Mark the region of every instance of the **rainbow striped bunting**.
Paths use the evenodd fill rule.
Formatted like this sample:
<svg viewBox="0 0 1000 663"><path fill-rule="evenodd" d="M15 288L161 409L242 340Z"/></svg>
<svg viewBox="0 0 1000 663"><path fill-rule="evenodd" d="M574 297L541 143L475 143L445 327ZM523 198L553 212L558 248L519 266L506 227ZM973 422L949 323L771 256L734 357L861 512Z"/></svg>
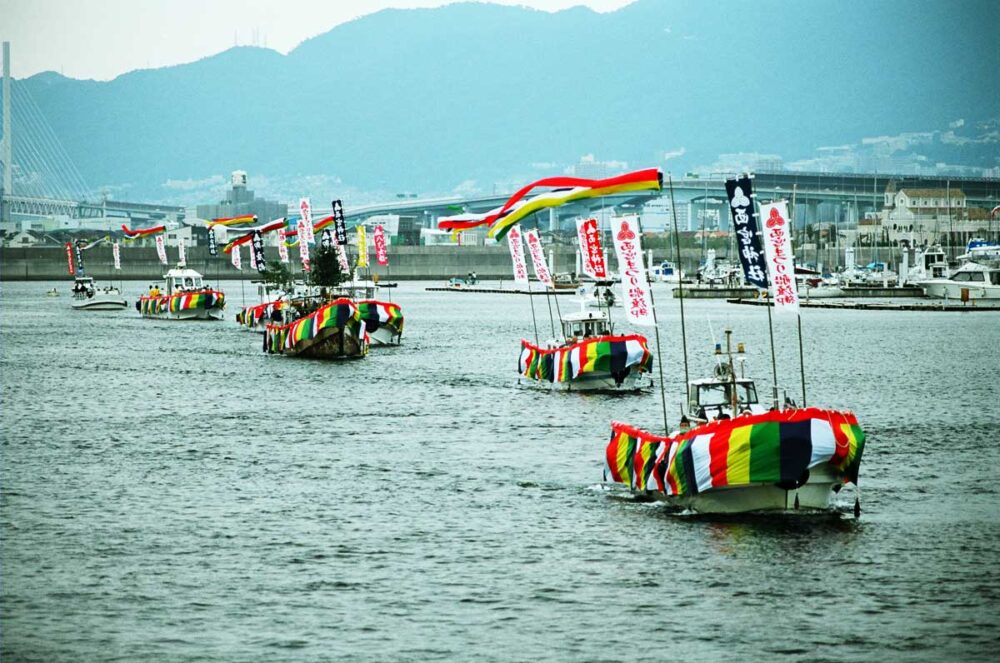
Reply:
<svg viewBox="0 0 1000 663"><path fill-rule="evenodd" d="M357 306L350 299L340 298L324 305L312 313L285 325L267 325L265 329L265 338L264 345L270 353L282 353L286 350L291 349L303 341L316 338L321 331L329 329L339 329L348 331L357 337L363 333L361 316Z"/></svg>
<svg viewBox="0 0 1000 663"><path fill-rule="evenodd" d="M676 496L702 493L712 489L764 483L794 483L800 480L807 470L823 463L830 463L846 482L856 483L866 437L853 413L813 408L803 408L743 415L733 419L714 421L670 437L659 436L619 422L612 422L612 434L605 453L605 479L624 484L636 490L650 490Z"/></svg>
<svg viewBox="0 0 1000 663"><path fill-rule="evenodd" d="M221 225L226 227L244 225L257 222L257 216L252 214L250 215L243 215L234 217L218 218L213 219L207 224L207 228L211 229L217 226Z"/></svg>
<svg viewBox="0 0 1000 663"><path fill-rule="evenodd" d="M485 225L490 227L488 237L501 240L512 226L533 213L542 209L559 206L568 202L632 191L649 190L658 190L662 188L662 173L655 167L603 179L592 179L562 176L544 178L527 185L515 193L500 207L483 214L464 214L440 219L438 225L439 229L457 232ZM535 189L543 187L556 187L549 191L541 193L531 198L525 197Z"/></svg>

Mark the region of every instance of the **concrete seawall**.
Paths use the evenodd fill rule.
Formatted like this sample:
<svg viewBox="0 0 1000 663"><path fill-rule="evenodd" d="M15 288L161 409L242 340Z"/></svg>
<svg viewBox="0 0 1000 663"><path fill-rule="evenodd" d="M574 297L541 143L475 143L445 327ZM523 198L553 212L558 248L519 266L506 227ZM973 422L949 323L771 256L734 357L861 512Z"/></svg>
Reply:
<svg viewBox="0 0 1000 663"><path fill-rule="evenodd" d="M475 272L483 279L511 279L512 275L510 255L506 243L493 246L395 246L390 248L388 269L374 265L371 271L385 280L447 279ZM111 246L103 245L83 252L86 273L98 279L114 279L154 281L160 279L168 267L159 263L155 248L121 246L121 272L114 271ZM69 278L65 247L15 248L5 247L0 250L0 280L60 280ZM239 278L240 272L232 266L228 256L210 257L206 246L186 249L187 265L210 278ZM554 257L552 268L555 273L575 271L576 246L560 245L546 247L546 256L552 250ZM684 250L685 270L691 270L697 262L698 252ZM277 248L269 247L264 251L269 262L278 260ZM251 273L247 252L243 250L243 275L249 277ZM290 258L298 273L301 269L297 252L292 248ZM609 251L609 268L617 272L617 263L613 251ZM169 246L166 253L171 261L176 261L177 249ZM666 259L665 252L654 252L654 263Z"/></svg>
<svg viewBox="0 0 1000 663"><path fill-rule="evenodd" d="M510 255L506 245L484 247L391 247L389 268L373 266L372 272L393 280L426 279L447 279L473 272L485 279L507 279L512 277ZM121 271L114 270L111 247L99 246L83 253L87 275L100 279L114 279L154 281L160 279L168 267L159 262L155 248L123 246L121 250ZM60 280L69 278L66 253L64 247L20 248L4 248L0 252L0 280ZM239 278L240 272L233 267L228 256L211 257L204 246L186 250L187 265L210 278ZM554 269L559 272L575 270L575 247L556 247L554 251ZM252 272L245 249L242 256L243 275L249 277ZM290 255L292 267L299 273L302 268L294 248ZM264 251L268 260L278 261L277 249L269 247ZM176 261L177 249L168 247L167 254L170 261Z"/></svg>

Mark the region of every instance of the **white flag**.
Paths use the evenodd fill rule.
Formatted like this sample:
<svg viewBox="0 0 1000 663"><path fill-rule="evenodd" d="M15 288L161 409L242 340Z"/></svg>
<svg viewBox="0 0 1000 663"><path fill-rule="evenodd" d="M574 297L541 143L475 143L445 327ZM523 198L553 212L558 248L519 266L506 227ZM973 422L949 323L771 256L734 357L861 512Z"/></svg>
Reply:
<svg viewBox="0 0 1000 663"><path fill-rule="evenodd" d="M300 241L305 240L307 244L316 242L315 241L311 216L311 207L309 198L302 198L299 203L300 219L297 225Z"/></svg>
<svg viewBox="0 0 1000 663"><path fill-rule="evenodd" d="M165 248L164 239L164 235L160 234L155 237L155 242L158 256L162 264L168 264Z"/></svg>
<svg viewBox="0 0 1000 663"><path fill-rule="evenodd" d="M760 205L761 230L763 237L764 249L769 275L771 297L774 303L775 312L799 313L799 299L796 286L794 264L791 242L791 230L786 202L782 201L771 204Z"/></svg>
<svg viewBox="0 0 1000 663"><path fill-rule="evenodd" d="M511 256L515 283L524 285L528 285L528 274L523 249L521 234L519 226L514 225L508 233L507 237Z"/></svg>
<svg viewBox="0 0 1000 663"><path fill-rule="evenodd" d="M612 237L617 257L627 319L634 324L648 326L655 326L652 297L647 280L647 274L644 264L637 217L617 217L611 219Z"/></svg>
<svg viewBox="0 0 1000 663"><path fill-rule="evenodd" d="M336 251L338 262L342 272L349 275L350 269L346 252L346 251L343 245L338 243L336 246Z"/></svg>
<svg viewBox="0 0 1000 663"><path fill-rule="evenodd" d="M117 270L121 270L120 255L120 246L118 242L114 242L112 248L113 248L113 252L114 268Z"/></svg>
<svg viewBox="0 0 1000 663"><path fill-rule="evenodd" d="M178 266L186 266L186 257L184 240L180 237L178 240Z"/></svg>
<svg viewBox="0 0 1000 663"><path fill-rule="evenodd" d="M280 228L277 232L277 244L280 261L283 263L290 263L287 245L285 245L285 230Z"/></svg>
<svg viewBox="0 0 1000 663"><path fill-rule="evenodd" d="M553 282L544 254L537 230L531 230L524 233L524 237L528 247L533 263L534 270L538 278L547 288L553 288Z"/></svg>
<svg viewBox="0 0 1000 663"><path fill-rule="evenodd" d="M298 226L298 239L299 253L303 268L303 271L309 272L311 268L310 266L309 243L303 232L305 228L302 220L300 219Z"/></svg>
<svg viewBox="0 0 1000 663"><path fill-rule="evenodd" d="M256 252L251 244L248 251L251 269L256 270L258 267L256 257Z"/></svg>
<svg viewBox="0 0 1000 663"><path fill-rule="evenodd" d="M236 245L232 247L231 254L231 260L232 264L236 269L241 270L241 260L240 245Z"/></svg>

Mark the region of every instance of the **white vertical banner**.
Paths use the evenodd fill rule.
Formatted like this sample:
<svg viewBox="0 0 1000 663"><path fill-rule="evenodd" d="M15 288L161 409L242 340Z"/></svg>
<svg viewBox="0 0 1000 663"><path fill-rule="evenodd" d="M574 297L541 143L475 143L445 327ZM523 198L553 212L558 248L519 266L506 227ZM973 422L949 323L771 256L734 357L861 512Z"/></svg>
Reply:
<svg viewBox="0 0 1000 663"><path fill-rule="evenodd" d="M600 240L597 219L577 219L578 240L580 248L580 254L581 268L584 273L597 280L607 280L607 271Z"/></svg>
<svg viewBox="0 0 1000 663"><path fill-rule="evenodd" d="M248 251L250 264L251 269L257 270L258 266L256 258L256 252L251 244L249 252ZM237 246L233 248L238 248Z"/></svg>
<svg viewBox="0 0 1000 663"><path fill-rule="evenodd" d="M336 251L338 262L342 272L345 274L349 274L350 268L345 248L342 244L336 243Z"/></svg>
<svg viewBox="0 0 1000 663"><path fill-rule="evenodd" d="M186 259L185 244L183 238L178 238L178 265L182 267L186 266Z"/></svg>
<svg viewBox="0 0 1000 663"><path fill-rule="evenodd" d="M538 234L537 230L525 231L524 235L532 260L535 273L538 278L546 287L553 288L553 281L547 264L546 263L544 253Z"/></svg>
<svg viewBox="0 0 1000 663"><path fill-rule="evenodd" d="M118 242L114 242L112 246L113 253L114 267L115 270L121 270L120 253L120 246Z"/></svg>
<svg viewBox="0 0 1000 663"><path fill-rule="evenodd" d="M298 225L298 241L299 253L303 268L303 271L310 272L309 243L303 231L305 230L304 224L301 218Z"/></svg>
<svg viewBox="0 0 1000 663"><path fill-rule="evenodd" d="M515 283L527 286L529 282L527 268L524 256L522 240L520 229L518 225L514 225L507 234L508 243L511 256Z"/></svg>
<svg viewBox="0 0 1000 663"><path fill-rule="evenodd" d="M155 237L156 248L159 259L162 264L168 264L165 248L164 235L160 234Z"/></svg>
<svg viewBox="0 0 1000 663"><path fill-rule="evenodd" d="M242 270L241 263L241 252L240 245L236 245L232 247L231 254L231 261L233 266L238 270Z"/></svg>
<svg viewBox="0 0 1000 663"><path fill-rule="evenodd" d="M637 325L655 326L652 298L648 283L639 234L639 226L637 217L613 217L611 221L612 236L618 262L624 300L623 304L628 321Z"/></svg>
<svg viewBox="0 0 1000 663"><path fill-rule="evenodd" d="M299 205L300 219L297 225L298 229L298 235L300 241L305 240L307 244L315 242L311 214L311 207L309 198L301 198Z"/></svg>
<svg viewBox="0 0 1000 663"><path fill-rule="evenodd" d="M287 246L285 244L285 230L282 228L277 231L277 245L280 261L283 263L289 263L289 255Z"/></svg>
<svg viewBox="0 0 1000 663"><path fill-rule="evenodd" d="M791 241L791 231L786 201L781 201L771 204L760 205L760 218L762 222L762 230L764 249L769 275L771 295L776 312L799 313L799 297L797 292Z"/></svg>

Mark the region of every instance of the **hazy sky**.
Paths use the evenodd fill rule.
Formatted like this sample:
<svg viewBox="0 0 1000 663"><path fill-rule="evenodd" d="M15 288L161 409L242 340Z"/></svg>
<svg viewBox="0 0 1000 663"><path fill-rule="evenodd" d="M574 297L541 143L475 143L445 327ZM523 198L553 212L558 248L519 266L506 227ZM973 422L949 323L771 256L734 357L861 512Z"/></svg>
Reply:
<svg viewBox="0 0 1000 663"><path fill-rule="evenodd" d="M71 77L106 80L133 69L164 66L197 60L238 44L266 46L286 54L302 41L349 20L386 8L435 7L451 3L439 0L0 0L0 40L11 41L12 76L20 79L49 69ZM496 4L519 5L552 11L583 4L597 11L610 11L628 4L632 0L494 0Z"/></svg>

